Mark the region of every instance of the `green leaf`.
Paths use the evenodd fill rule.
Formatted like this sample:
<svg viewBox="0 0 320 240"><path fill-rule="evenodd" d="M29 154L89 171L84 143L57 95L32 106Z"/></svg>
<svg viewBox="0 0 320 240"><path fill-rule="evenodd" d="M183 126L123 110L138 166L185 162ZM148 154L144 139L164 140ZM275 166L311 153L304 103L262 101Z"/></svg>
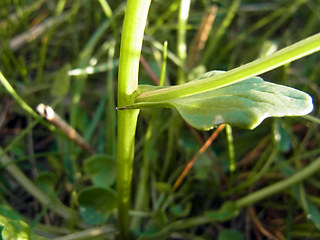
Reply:
<svg viewBox="0 0 320 240"><path fill-rule="evenodd" d="M169 192L171 189L171 185L165 182L156 182L155 186L158 192L162 193Z"/></svg>
<svg viewBox="0 0 320 240"><path fill-rule="evenodd" d="M191 209L192 206L190 202L186 202L188 203L182 205L180 204L173 205L170 209L170 210L173 215L174 216L180 218L185 217L190 213Z"/></svg>
<svg viewBox="0 0 320 240"><path fill-rule="evenodd" d="M162 102L155 102L137 103L125 108L163 107L173 107L177 109L180 114L189 124L198 129L204 130L208 130L213 128L217 125L224 123L244 128L252 129L259 125L265 118L272 117L295 116L309 114L313 110L312 98L307 94L301 91L288 87L268 82L259 77L253 77L232 85L192 95L170 99ZM207 73L197 80L209 78L215 75L223 73L222 71L213 71ZM144 86L140 88L138 94L145 91L150 91L152 88Z"/></svg>
<svg viewBox="0 0 320 240"><path fill-rule="evenodd" d="M97 186L102 187L108 187L112 185L115 181L116 175L116 163L113 157L107 155L101 154L97 154L87 158L84 162L84 168L85 172L89 175L91 175L93 183Z"/></svg>
<svg viewBox="0 0 320 240"><path fill-rule="evenodd" d="M290 135L288 131L285 127L285 126L284 122L279 119L276 119L276 121L274 121L273 132L274 140L277 145L277 146L281 152L288 152L290 149L291 151L291 142Z"/></svg>
<svg viewBox="0 0 320 240"><path fill-rule="evenodd" d="M0 216L2 216L8 218L12 220L24 220L24 218L16 211L9 206L4 204L1 204L0 207ZM0 224L1 226L1 222L0 220Z"/></svg>
<svg viewBox="0 0 320 240"><path fill-rule="evenodd" d="M90 187L83 190L79 193L78 201L80 206L80 213L82 217L87 223L92 225L101 224L105 223L108 218L111 211L115 209L117 204L117 199L115 190L97 187Z"/></svg>
<svg viewBox="0 0 320 240"><path fill-rule="evenodd" d="M234 202L228 201L226 201L220 208L220 209L213 211L208 211L204 214L208 217L211 218L216 221L220 221L221 222L229 220L236 216L238 214L239 210Z"/></svg>
<svg viewBox="0 0 320 240"><path fill-rule="evenodd" d="M68 70L69 71L71 67L70 64L66 64L61 68L54 78L53 87L52 85L51 91L51 95L53 96L62 97L66 95L68 93L70 84L70 78L68 74Z"/></svg>
<svg viewBox="0 0 320 240"><path fill-rule="evenodd" d="M44 238L38 236L33 233L27 223L23 221L19 220L13 220L4 216L0 215L1 239L10 240L15 240L19 239L24 240L44 240Z"/></svg>
<svg viewBox="0 0 320 240"><path fill-rule="evenodd" d="M219 232L218 239L219 240L243 240L245 239L243 234L240 232L234 229L223 229L223 230Z"/></svg>
<svg viewBox="0 0 320 240"><path fill-rule="evenodd" d="M229 86L194 95L181 98L174 99L170 102L179 112L184 119L191 125L199 129L208 130L220 124L225 123L235 126L252 129L259 125L266 117L277 117L297 115L305 115L312 111L313 106L311 97L305 93L292 88L267 82L258 77L254 77ZM216 71L211 74L216 74Z"/></svg>
<svg viewBox="0 0 320 240"><path fill-rule="evenodd" d="M47 171L43 171L42 173L41 171L35 180L38 186L48 194L51 196L54 194L55 194L55 185L58 179L56 175L52 172Z"/></svg>

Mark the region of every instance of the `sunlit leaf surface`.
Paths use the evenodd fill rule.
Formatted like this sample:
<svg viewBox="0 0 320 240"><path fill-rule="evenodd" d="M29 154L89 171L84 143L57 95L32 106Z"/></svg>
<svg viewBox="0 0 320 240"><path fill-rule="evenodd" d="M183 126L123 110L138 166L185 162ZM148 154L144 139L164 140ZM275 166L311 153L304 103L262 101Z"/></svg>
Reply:
<svg viewBox="0 0 320 240"><path fill-rule="evenodd" d="M271 117L295 116L309 114L313 108L312 98L307 94L299 90L281 85L268 82L259 77L254 77L235 84L201 93L184 97L171 99L161 103L166 104L176 108L183 118L191 125L196 128L204 130L208 130L220 124L225 123L244 128L252 129L259 125L266 117ZM205 74L201 79L221 73L219 70Z"/></svg>

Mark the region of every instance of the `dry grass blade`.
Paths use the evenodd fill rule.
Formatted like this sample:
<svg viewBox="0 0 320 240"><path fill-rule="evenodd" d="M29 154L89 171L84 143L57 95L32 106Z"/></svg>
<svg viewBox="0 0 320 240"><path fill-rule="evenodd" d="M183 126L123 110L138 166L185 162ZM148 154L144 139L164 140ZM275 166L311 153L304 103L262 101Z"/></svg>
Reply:
<svg viewBox="0 0 320 240"><path fill-rule="evenodd" d="M217 13L218 9L217 5L213 5L209 10L207 14L203 17L200 27L191 45L187 61L187 65L188 69L192 69L193 67L196 63L199 57L200 53L204 47L207 40Z"/></svg>
<svg viewBox="0 0 320 240"><path fill-rule="evenodd" d="M140 58L140 63L141 63L143 67L151 78L156 85L160 84L159 83L159 79L158 78L151 68L147 62L143 57L142 55Z"/></svg>
<svg viewBox="0 0 320 240"><path fill-rule="evenodd" d="M61 23L69 17L69 14L61 14L60 16L51 18L46 20L42 23L33 27L28 31L21 34L15 37L10 41L9 46L11 50L15 51L19 49L25 44L31 42L37 38L41 35L51 27L56 24L60 24Z"/></svg>

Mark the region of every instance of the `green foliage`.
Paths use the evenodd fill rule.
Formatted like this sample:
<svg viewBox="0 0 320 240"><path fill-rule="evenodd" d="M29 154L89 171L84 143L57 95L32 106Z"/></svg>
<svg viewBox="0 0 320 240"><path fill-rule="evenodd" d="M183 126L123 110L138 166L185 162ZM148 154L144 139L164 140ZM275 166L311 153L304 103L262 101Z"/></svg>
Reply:
<svg viewBox="0 0 320 240"><path fill-rule="evenodd" d="M2 239L11 240L21 239L28 240L38 240L43 239L35 236L31 231L27 223L20 221L9 220L5 219L1 216L0 215L1 221L1 223L3 227L2 232L1 230Z"/></svg>
<svg viewBox="0 0 320 240"><path fill-rule="evenodd" d="M312 98L303 92L287 87L263 81L261 78L255 77L243 81L229 86L199 94L189 96L181 98L174 99L169 102L176 108L184 119L193 127L204 130L208 130L220 124L225 123L235 126L245 128L252 129L256 127L267 117L277 117L303 115L310 113L313 109ZM217 72L211 72L207 75L212 76Z"/></svg>
<svg viewBox="0 0 320 240"><path fill-rule="evenodd" d="M223 230L219 232L218 239L219 240L230 240L228 239L237 240L243 240L245 239L244 235L240 232L236 230L232 229L223 229Z"/></svg>
<svg viewBox="0 0 320 240"><path fill-rule="evenodd" d="M187 217L190 212L191 208L191 203L187 203L186 206L179 205L175 205L170 208L171 212L174 215L172 216L179 217Z"/></svg>
<svg viewBox="0 0 320 240"><path fill-rule="evenodd" d="M22 220L22 221L24 220L22 216L16 211L9 207L8 205L2 204L0 207L0 215L4 217L8 218L12 220Z"/></svg>
<svg viewBox="0 0 320 240"><path fill-rule="evenodd" d="M53 85L51 89L51 94L54 96L58 97L62 97L66 95L69 91L70 81L70 77L68 74L69 69L70 71L71 66L70 64L66 64L65 66L60 69L58 73L54 76L54 80Z"/></svg>
<svg viewBox="0 0 320 240"><path fill-rule="evenodd" d="M194 127L201 130L209 130L220 124L225 123L235 126L250 129L257 127L266 117L271 117L295 116L309 114L313 109L312 98L307 94L298 90L277 84L266 82L262 79L258 77L254 77L222 88L210 90L200 93L183 97L178 97L162 101L152 103L145 106L161 106L174 107L189 124ZM205 80L223 72L219 71L213 71L205 74L196 80ZM140 87L139 94L150 91L157 90L157 87L145 87ZM134 104L126 107L129 108L144 107L144 105ZM159 87L162 90L166 88Z"/></svg>
<svg viewBox="0 0 320 240"><path fill-rule="evenodd" d="M110 215L111 212L116 208L116 204L117 200L116 193L114 190L107 188L109 189L98 187L91 187L83 189L79 194L78 199L80 209L80 213L82 217L88 224L92 225L96 225L105 223Z"/></svg>
<svg viewBox="0 0 320 240"><path fill-rule="evenodd" d="M15 240L19 239L28 240L44 240L44 238L38 236L33 233L29 226L17 212L4 205L0 205L0 227L1 239L10 240Z"/></svg>
<svg viewBox="0 0 320 240"><path fill-rule="evenodd" d="M36 182L40 187L43 191L50 195L53 195L55 192L55 187L57 180L58 180L56 175L53 172L43 171L37 176Z"/></svg>
<svg viewBox="0 0 320 240"><path fill-rule="evenodd" d="M274 138L277 145L280 151L284 152L288 152L291 148L291 141L290 136L287 129L285 128L285 124L282 120L278 119L277 118L275 122L274 120Z"/></svg>
<svg viewBox="0 0 320 240"><path fill-rule="evenodd" d="M84 165L84 169L86 173L90 176L91 176L92 180L95 185L103 188L107 188L114 184L116 176L115 177L116 171L116 163L113 157L107 155L101 154L100 155L96 154L98 155L93 155L86 159L85 158Z"/></svg>
<svg viewBox="0 0 320 240"><path fill-rule="evenodd" d="M239 210L234 202L228 201L227 201L223 203L223 204L218 210L214 211L208 211L204 214L208 217L216 221L221 222L229 220L238 215L239 211Z"/></svg>

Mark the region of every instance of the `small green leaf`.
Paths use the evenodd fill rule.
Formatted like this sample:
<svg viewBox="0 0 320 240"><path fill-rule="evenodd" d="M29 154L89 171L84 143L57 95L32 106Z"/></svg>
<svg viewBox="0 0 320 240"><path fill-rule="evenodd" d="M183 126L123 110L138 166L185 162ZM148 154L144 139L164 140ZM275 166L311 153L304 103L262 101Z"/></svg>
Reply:
<svg viewBox="0 0 320 240"><path fill-rule="evenodd" d="M165 192L169 192L171 189L171 185L165 182L156 182L156 185L155 185L158 192L163 193Z"/></svg>
<svg viewBox="0 0 320 240"><path fill-rule="evenodd" d="M170 208L171 214L172 212L173 216L178 217L180 218L185 217L189 214L192 206L190 202L185 203L187 204L182 205L180 204L174 205Z"/></svg>
<svg viewBox="0 0 320 240"><path fill-rule="evenodd" d="M245 239L243 234L240 232L234 229L223 229L223 230L219 232L218 239L219 240L243 240Z"/></svg>
<svg viewBox="0 0 320 240"><path fill-rule="evenodd" d="M276 119L276 121L274 121L274 125L273 130L274 140L278 147L281 152L288 152L291 148L291 141L290 136L288 131L285 127L284 122L280 119Z"/></svg>
<svg viewBox="0 0 320 240"><path fill-rule="evenodd" d="M24 240L44 240L44 238L38 236L33 233L27 223L23 221L19 220L13 220L4 216L0 215L0 233L1 233L0 237L1 239L10 240L15 240L19 239Z"/></svg>
<svg viewBox="0 0 320 240"><path fill-rule="evenodd" d="M55 194L55 185L57 181L58 180L56 175L52 172L47 171L43 171L42 173L41 171L35 180L38 186L48 194L51 196L54 194Z"/></svg>
<svg viewBox="0 0 320 240"><path fill-rule="evenodd" d="M54 79L53 85L51 89L51 95L53 96L62 97L66 95L68 93L70 84L70 78L68 74L68 70L69 71L71 67L70 64L67 64L63 66L55 76Z"/></svg>
<svg viewBox="0 0 320 240"><path fill-rule="evenodd" d="M87 223L92 225L101 224L105 223L108 218L111 211L115 209L117 204L117 199L115 190L97 187L90 187L83 190L79 193L78 201L80 206L80 213L82 217Z"/></svg>
<svg viewBox="0 0 320 240"><path fill-rule="evenodd" d="M115 181L116 176L116 163L113 157L112 157L108 155L101 154L97 154L87 158L84 162L84 168L85 172L89 175L91 175L93 183L97 186L102 187L108 187L112 185Z"/></svg>
<svg viewBox="0 0 320 240"><path fill-rule="evenodd" d="M211 218L216 221L221 221L221 222L229 220L236 216L238 214L239 210L234 202L228 201L226 201L218 210L212 211L208 211L204 214L208 217Z"/></svg>
<svg viewBox="0 0 320 240"><path fill-rule="evenodd" d="M213 128L217 125L224 123L244 128L252 129L259 125L265 118L272 117L295 116L309 114L313 108L312 98L307 94L301 91L285 86L263 81L260 77L253 77L231 85L184 97L179 97L158 102L140 102L124 108L164 107L172 107L176 108L183 118L191 125L196 128L203 130L208 130ZM224 73L221 71L212 71L199 78L198 80L209 78L217 74ZM155 87L140 86L137 94L155 89Z"/></svg>

